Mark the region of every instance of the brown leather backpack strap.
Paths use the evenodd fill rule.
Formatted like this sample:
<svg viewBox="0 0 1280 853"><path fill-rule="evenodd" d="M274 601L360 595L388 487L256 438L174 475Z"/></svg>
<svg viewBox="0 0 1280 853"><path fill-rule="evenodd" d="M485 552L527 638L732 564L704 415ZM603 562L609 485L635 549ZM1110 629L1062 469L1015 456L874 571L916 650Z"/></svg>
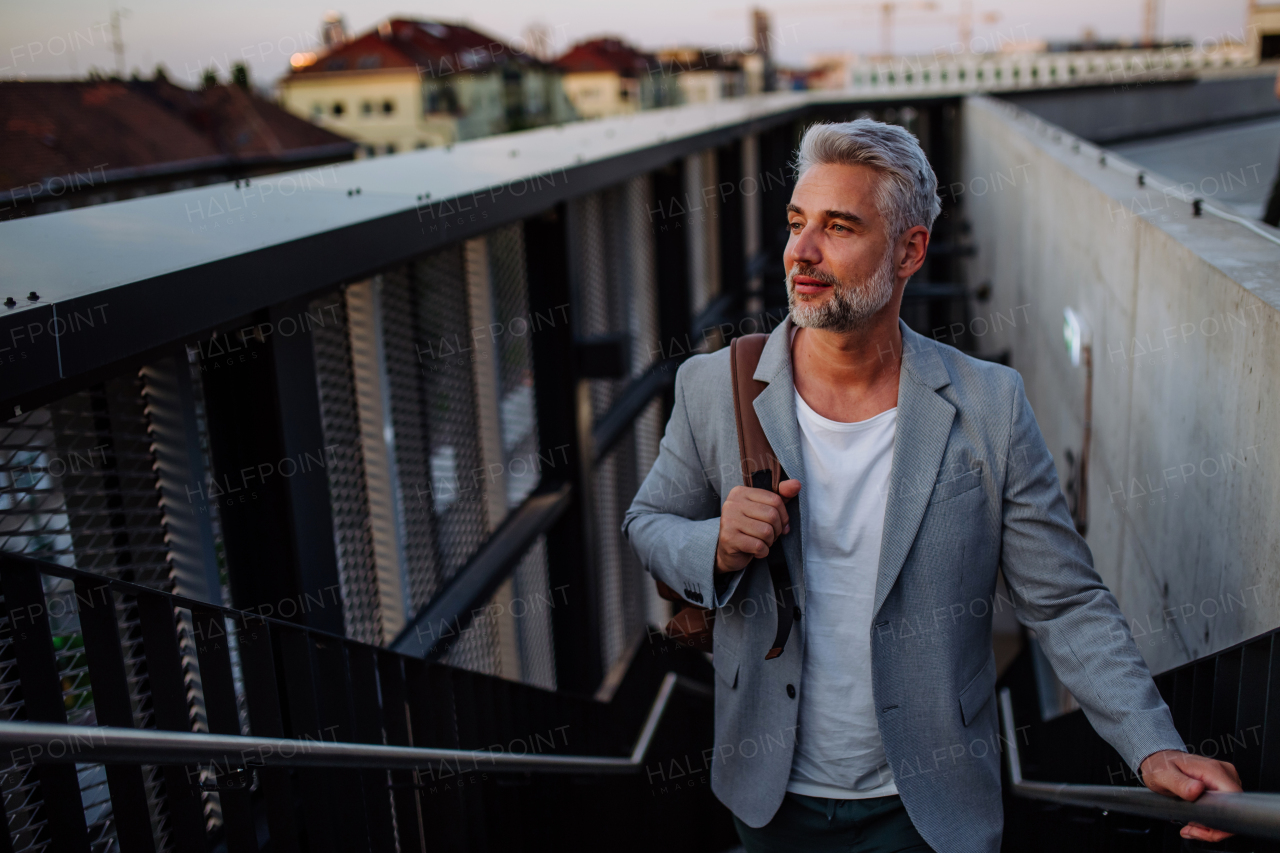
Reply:
<svg viewBox="0 0 1280 853"><path fill-rule="evenodd" d="M769 335L765 334L751 334L731 340L730 361L735 413L740 455L740 463L744 485L776 492L785 476L754 409L754 401L768 384L753 378ZM795 608L794 591L781 542L775 542L766 559L774 589L774 600L777 608L778 622L774 643L766 655L766 661L782 655L792 627ZM798 523L799 517L793 502L792 520Z"/></svg>
<svg viewBox="0 0 1280 853"><path fill-rule="evenodd" d="M757 380L753 376L768 338L767 334L753 334L734 338L731 342L730 355L735 414L743 482L746 486L767 489L776 493L782 477L781 467L773 452L753 406L755 400L768 384ZM762 477L755 475L767 471L768 483L761 483Z"/></svg>

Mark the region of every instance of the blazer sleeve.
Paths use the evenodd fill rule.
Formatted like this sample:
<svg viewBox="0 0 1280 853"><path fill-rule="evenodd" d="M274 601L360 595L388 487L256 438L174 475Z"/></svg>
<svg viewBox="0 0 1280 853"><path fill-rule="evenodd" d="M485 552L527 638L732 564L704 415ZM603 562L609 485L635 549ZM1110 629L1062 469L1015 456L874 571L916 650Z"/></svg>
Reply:
<svg viewBox="0 0 1280 853"><path fill-rule="evenodd" d="M660 445L659 455L625 515L622 530L646 570L673 589L687 601L705 607L723 606L732 596L743 573L738 571L716 583L714 564L719 532L720 500L699 454L685 394L690 373L698 360L696 356L680 367L676 377L673 410Z"/></svg>
<svg viewBox="0 0 1280 853"><path fill-rule="evenodd" d="M1077 700L1096 731L1115 748L1135 772L1147 756L1164 749L1185 750L1184 744L1137 648L1115 598L1095 570L1088 545L1075 529L1057 478L1056 469L1026 397L1021 376L1016 379L1006 460L1002 507L1002 570L1014 597L1016 617L1033 632L1059 678Z"/></svg>

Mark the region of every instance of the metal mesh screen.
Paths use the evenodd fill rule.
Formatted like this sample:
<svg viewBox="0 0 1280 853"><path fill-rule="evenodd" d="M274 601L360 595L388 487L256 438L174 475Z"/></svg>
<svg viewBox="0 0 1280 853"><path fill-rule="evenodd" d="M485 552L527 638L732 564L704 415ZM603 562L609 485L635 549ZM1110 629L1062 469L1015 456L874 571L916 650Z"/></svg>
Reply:
<svg viewBox="0 0 1280 853"><path fill-rule="evenodd" d="M639 306L631 304L637 287L652 294L652 246L641 236L637 221L647 215L644 184L632 182L575 200L572 213L574 248L571 252L575 285L577 335L584 338L632 332L633 318L644 327L644 337L649 336L651 302L641 297ZM621 519L639 485L635 425L615 448L597 463L591 477L591 522L600 600L602 661L606 672L622 657L631 639L644 630L648 599L643 584L648 580L620 533ZM597 379L589 381L593 418L598 419L607 412L626 385L627 379ZM643 345L637 338L634 347Z"/></svg>
<svg viewBox="0 0 1280 853"><path fill-rule="evenodd" d="M206 733L210 731L207 717L203 685L197 650L197 637L191 613L183 608L177 612L180 651L188 700L192 731ZM194 435L184 437L184 441L193 442L199 447L199 468L197 472L204 495L212 495L214 479L202 375L208 364L200 357L199 349L187 349L187 366L193 392L191 405L193 409ZM201 506L209 515L219 578L219 592L223 606L231 606L231 597L223 544L221 523L217 500L205 500ZM240 670L238 648L230 644L237 697L237 706L243 734L249 734L247 707ZM207 826L214 829L222 824L220 796L217 792L201 792L202 804ZM228 632L228 640L234 640L234 632Z"/></svg>
<svg viewBox="0 0 1280 853"><path fill-rule="evenodd" d="M631 377L640 376L654 363L662 359L658 313L658 298L652 224L649 214L652 191L648 175L631 179L624 187L623 220L621 227L626 237L618 242L625 246L626 258L623 266L629 276L625 291L629 298L628 316L631 347ZM662 400L653 399L634 423L635 472L637 489L656 460L664 427ZM634 573L640 577L645 621L651 625L665 625L671 615L671 605L656 594L656 587L645 578L642 567L634 566ZM624 495L623 512L635 495Z"/></svg>
<svg viewBox="0 0 1280 853"><path fill-rule="evenodd" d="M425 606L441 585L442 575L436 547L436 521L432 509L432 445L427 430L427 371L435 361L420 349L417 335L420 325L417 313L421 308L409 270L403 268L384 272L381 277L385 368L390 392L391 416L395 433L395 450L401 498L406 580L410 614Z"/></svg>
<svg viewBox="0 0 1280 853"><path fill-rule="evenodd" d="M472 358L475 354L462 246L452 246L413 263L412 276L417 321L416 348L425 384L425 433L429 436L428 483L422 484L420 494L428 501L434 518L441 582L450 580L489 535L481 477L474 472L484 471L478 435ZM476 621L454 645L444 660L451 665L493 674L500 670L496 624L490 619Z"/></svg>
<svg viewBox="0 0 1280 853"><path fill-rule="evenodd" d="M489 330L497 376L503 467L502 485L508 509L517 507L538 484L544 469L565 462L565 448L540 448L537 423L531 339L534 329L530 322L523 228L518 224L493 231L487 238L494 315ZM521 680L555 690L554 650L550 614L555 602L550 590L545 538L540 537L515 570L511 601L507 604L515 627Z"/></svg>
<svg viewBox="0 0 1280 853"><path fill-rule="evenodd" d="M353 377L351 347L345 302L335 293L312 302L312 310L338 305L330 314L337 321L314 327L312 333L317 384L325 443L332 451L327 471L346 635L363 642L378 644L383 638L362 453L359 421Z"/></svg>
<svg viewBox="0 0 1280 853"><path fill-rule="evenodd" d="M0 548L164 590L172 586L141 377L128 373L6 422L0 431ZM78 622L68 581L46 579L50 618L69 722L90 725L97 723ZM39 791L31 771L18 769L5 776L4 797L15 849L41 849L48 843L39 818ZM136 615L131 605L117 600L117 615L137 727L154 725ZM116 842L105 773L101 765L78 765L80 784L93 850L115 850ZM0 632L0 696L8 719L23 718L14 663L7 630ZM166 849L168 831L158 768L144 767L144 779L151 807L153 830L159 849Z"/></svg>
<svg viewBox="0 0 1280 853"><path fill-rule="evenodd" d="M312 331L326 444L336 449L329 480L348 634L363 641L389 642L398 632L386 609L382 550L390 542L397 550L394 568L404 592L402 619L419 611L479 548L508 507L517 506L538 483L543 463L557 459L538 446L522 228L518 225L501 229L478 243L452 247L349 288L336 322ZM454 645L446 661L473 670L522 678L552 688L555 683L545 545L540 540L519 565L511 582L485 612L505 614L500 619L480 618ZM383 513L390 489L395 491L395 533L390 538L375 516L373 488ZM494 454L485 450L481 410L488 404L488 424L497 426L501 473L494 472ZM370 448L388 458L390 467L371 467ZM485 252L480 270L468 266L478 245ZM475 306L477 285L482 288L481 310ZM367 390L372 381L381 385L377 394Z"/></svg>

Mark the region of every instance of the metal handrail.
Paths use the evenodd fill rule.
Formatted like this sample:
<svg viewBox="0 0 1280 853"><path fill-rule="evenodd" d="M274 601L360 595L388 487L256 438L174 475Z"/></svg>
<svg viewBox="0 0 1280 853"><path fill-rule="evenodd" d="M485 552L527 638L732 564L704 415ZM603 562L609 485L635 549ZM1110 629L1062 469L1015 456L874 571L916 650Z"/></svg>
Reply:
<svg viewBox="0 0 1280 853"><path fill-rule="evenodd" d="M717 298L698 315L691 320L688 347L678 354L670 353L656 360L641 374L633 378L613 402L610 409L595 421L592 429L593 461L598 462L603 459L655 397L674 384L676 371L683 361L698 352L693 340L728 322L731 310L741 301L742 293L728 293ZM664 351L667 342L662 342Z"/></svg>
<svg viewBox="0 0 1280 853"><path fill-rule="evenodd" d="M22 757L31 763L82 763L174 765L211 764L227 769L245 767L332 767L378 769L420 769L443 763L457 773L480 769L497 772L600 773L619 774L633 772L642 765L676 688L707 699L713 695L713 688L670 671L662 681L629 757L523 754L488 749L472 750L394 746L338 742L162 731L155 730L21 722L0 722L0 744L19 765ZM15 752L25 749L28 755L20 756Z"/></svg>
<svg viewBox="0 0 1280 853"><path fill-rule="evenodd" d="M999 694L1002 723L1012 791L1017 796L1075 806L1113 811L1144 817L1187 823L1194 822L1217 829L1259 838L1280 839L1280 794L1204 792L1194 801L1186 801L1137 787L1038 782L1023 779L1014 723L1010 690L1004 687Z"/></svg>
<svg viewBox="0 0 1280 853"><path fill-rule="evenodd" d="M476 603L486 601L515 568L538 536L546 532L561 516L569 506L572 490L570 483L542 485L511 512L440 592L414 616L390 644L393 651L434 662L443 656L475 617ZM436 626L443 626L446 630L436 634Z"/></svg>

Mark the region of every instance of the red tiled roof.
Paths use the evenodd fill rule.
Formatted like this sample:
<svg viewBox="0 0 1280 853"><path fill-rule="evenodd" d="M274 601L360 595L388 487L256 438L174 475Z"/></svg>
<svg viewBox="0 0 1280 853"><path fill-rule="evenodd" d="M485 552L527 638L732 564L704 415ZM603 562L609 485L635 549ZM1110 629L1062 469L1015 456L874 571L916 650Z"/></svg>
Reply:
<svg viewBox="0 0 1280 853"><path fill-rule="evenodd" d="M162 79L151 81L0 82L0 190L93 169L109 174L184 163L195 169L246 159L291 161L313 156L338 156L354 148L354 143L292 115L282 109L235 86L216 86L200 91L185 90Z"/></svg>
<svg viewBox="0 0 1280 853"><path fill-rule="evenodd" d="M219 152L213 142L159 104L131 90L126 83L115 81L83 82L0 82L0 185L3 190L43 179L101 167L111 169L144 166L162 162L218 158Z"/></svg>
<svg viewBox="0 0 1280 853"><path fill-rule="evenodd" d="M423 73L437 76L482 70L514 61L524 64L539 64L531 55L519 52L500 40L464 25L430 21L393 19L376 29L343 44L322 55L312 64L293 71L291 76L303 76L317 73L362 71L383 68L421 68Z"/></svg>
<svg viewBox="0 0 1280 853"><path fill-rule="evenodd" d="M634 76L645 73L652 67L656 67L655 60L651 55L640 52L630 45L617 38L600 38L579 43L555 61L555 65L566 73L612 71L623 76Z"/></svg>
<svg viewBox="0 0 1280 853"><path fill-rule="evenodd" d="M235 85L220 85L199 91L187 90L162 80L133 84L149 91L150 96L166 103L189 123L211 139L221 152L236 158L288 157L290 152L345 143L346 139L296 116L273 103L258 97Z"/></svg>

